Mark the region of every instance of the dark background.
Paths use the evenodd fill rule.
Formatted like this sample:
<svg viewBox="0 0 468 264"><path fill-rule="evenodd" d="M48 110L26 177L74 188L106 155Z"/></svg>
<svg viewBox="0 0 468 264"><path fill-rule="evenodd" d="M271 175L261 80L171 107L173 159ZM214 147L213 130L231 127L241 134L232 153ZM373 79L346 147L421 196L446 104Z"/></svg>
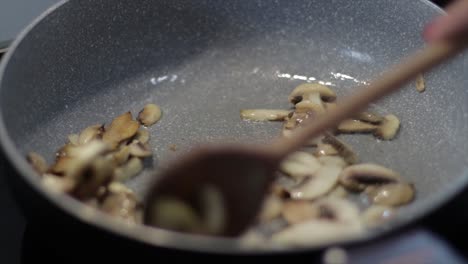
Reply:
<svg viewBox="0 0 468 264"><path fill-rule="evenodd" d="M376 263L379 256L389 257L389 252L392 252L393 263L414 262L415 259L408 259L407 255L399 255L402 248L410 249L414 252L431 252L432 263L465 263L466 254L468 249L468 228L464 226L468 221L464 208L468 205L468 197L461 196L457 198L455 202L418 225L410 232L397 236L398 238L388 240L381 243L363 248L357 248L350 251L352 263ZM0 264L7 264L26 263L26 259L31 263L64 263L63 259L59 261L48 253L48 249L41 244L53 244L60 241L47 241L47 235L41 234L34 225L27 225L25 219L21 214L10 194L3 175L7 172L2 157L0 157ZM433 1L442 6L446 5L450 0ZM23 236L27 228L26 237ZM40 259L35 255L42 255ZM93 258L88 260L93 263Z"/></svg>

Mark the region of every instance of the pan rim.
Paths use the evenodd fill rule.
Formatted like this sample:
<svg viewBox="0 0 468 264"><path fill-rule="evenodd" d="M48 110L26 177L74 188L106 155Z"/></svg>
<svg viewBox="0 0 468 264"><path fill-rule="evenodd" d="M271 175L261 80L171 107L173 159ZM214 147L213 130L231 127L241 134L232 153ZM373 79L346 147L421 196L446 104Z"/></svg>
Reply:
<svg viewBox="0 0 468 264"><path fill-rule="evenodd" d="M268 254L309 252L335 246L344 246L360 244L396 233L401 230L438 209L461 192L468 183L468 171L466 171L447 187L445 191L420 202L419 207L412 217L400 218L396 221L392 221L385 230L367 233L360 237L338 242L328 243L316 246L301 248L259 249L240 246L236 238L213 238L183 234L141 225L133 226L126 225L99 211L89 214L88 208L80 202L66 195L54 194L44 188L39 182L35 173L15 146L7 130L2 113L0 108L0 145L5 155L6 162L10 163L17 173L34 191L39 193L49 203L68 215L82 223L114 235L120 236L133 241L147 244L151 246L203 253L238 254L252 254L259 255ZM0 89L8 62L25 37L47 16L69 2L71 0L62 0L45 11L24 28L13 42L0 63ZM439 13L445 13L442 9L427 0L418 0L422 4L426 4Z"/></svg>

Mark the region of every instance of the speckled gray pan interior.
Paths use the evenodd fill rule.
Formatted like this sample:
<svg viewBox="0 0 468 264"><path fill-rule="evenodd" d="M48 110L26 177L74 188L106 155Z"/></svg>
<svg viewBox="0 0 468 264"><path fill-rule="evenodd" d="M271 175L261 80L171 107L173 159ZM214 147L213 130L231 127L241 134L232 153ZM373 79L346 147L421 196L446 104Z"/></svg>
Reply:
<svg viewBox="0 0 468 264"><path fill-rule="evenodd" d="M163 111L163 119L150 129L155 157L144 174L128 184L140 194L144 193L148 180L159 163L181 152L169 152L169 145L174 144L183 150L197 143L231 140L247 142L268 140L279 134L280 123L247 123L238 117L241 108L288 108L287 94L297 85L305 81L321 81L333 87L340 96L346 96L358 85L365 82L401 58L424 45L421 35L424 24L441 11L426 1L384 0L373 1L265 0L218 1L214 0L187 1L179 0L99 1L84 0L66 2L25 31L7 55L3 63L0 96L2 144L11 161L33 187L41 189L22 156L32 150L40 152L51 160L56 149L65 142L67 135L94 123L109 123L113 117L129 110L135 115L147 103L158 103ZM427 92L419 94L412 85L371 107L380 114L392 113L400 117L402 125L397 138L390 142L379 141L369 135L342 136L356 149L362 161L376 162L401 172L405 178L415 183L418 198L389 227L396 227L424 214L450 197L466 183L468 168L468 61L466 56L459 56L453 61L426 75ZM158 230L149 231L143 227L130 230L107 221L102 215L89 219L80 214L81 205L70 199L57 197L44 193L55 205L93 224L151 244L207 251L234 251L243 250L230 245L231 241L194 238Z"/></svg>

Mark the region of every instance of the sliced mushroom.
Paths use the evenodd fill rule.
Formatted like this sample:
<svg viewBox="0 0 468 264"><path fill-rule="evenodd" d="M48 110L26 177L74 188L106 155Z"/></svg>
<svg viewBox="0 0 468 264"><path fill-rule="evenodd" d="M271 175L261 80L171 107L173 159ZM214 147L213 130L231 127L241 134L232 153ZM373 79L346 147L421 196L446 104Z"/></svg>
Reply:
<svg viewBox="0 0 468 264"><path fill-rule="evenodd" d="M103 135L102 140L108 144L114 149L118 146L119 143L132 137L136 134L138 130L140 125L137 121L133 120L132 116L130 112L127 112L117 117L112 121L110 125L106 130Z"/></svg>
<svg viewBox="0 0 468 264"><path fill-rule="evenodd" d="M66 175L69 170L69 169L74 161L72 157L64 156L60 156L62 157L58 157L56 161L47 171L50 173L58 175Z"/></svg>
<svg viewBox="0 0 468 264"><path fill-rule="evenodd" d="M327 197L340 198L346 198L348 194L348 192L345 188L340 185L338 185L327 194Z"/></svg>
<svg viewBox="0 0 468 264"><path fill-rule="evenodd" d="M352 119L348 119L343 121L338 125L338 131L342 133L365 133L374 132L378 127L378 126L358 120Z"/></svg>
<svg viewBox="0 0 468 264"><path fill-rule="evenodd" d="M305 177L314 173L320 168L320 164L317 159L311 154L306 152L298 151L288 156L280 165L280 170L284 173L293 178L299 180Z"/></svg>
<svg viewBox="0 0 468 264"><path fill-rule="evenodd" d="M320 163L324 166L333 166L337 167L344 168L348 165L344 159L342 157L338 156L319 156L318 159Z"/></svg>
<svg viewBox="0 0 468 264"><path fill-rule="evenodd" d="M113 172L113 166L114 168L113 160L102 157L97 157L91 162L89 166L85 168L81 174L77 177L75 176L77 180L77 185L72 195L80 199L85 199L95 197L101 186L102 186L108 183L112 180Z"/></svg>
<svg viewBox="0 0 468 264"><path fill-rule="evenodd" d="M152 154L152 153L147 144L142 144L142 143L135 140L129 145L128 144L129 150L129 152L131 156L138 157L142 158L151 156Z"/></svg>
<svg viewBox="0 0 468 264"><path fill-rule="evenodd" d="M44 174L42 178L41 179L42 184L49 190L56 193L68 193L74 189L76 185L76 183L73 179L66 177L60 177L56 175L50 174Z"/></svg>
<svg viewBox="0 0 468 264"><path fill-rule="evenodd" d="M401 177L398 173L394 171L376 164L368 163L363 163L361 164L353 165L345 168L341 173L339 179L340 183L345 187L350 190L355 191L362 191L366 188L370 186L377 186L385 184L396 183L400 181Z"/></svg>
<svg viewBox="0 0 468 264"><path fill-rule="evenodd" d="M364 234L364 229L359 217L359 211L357 207L348 200L327 198L319 201L314 205L318 207L319 215L313 219L295 224L277 233L273 234L272 239L273 242L289 246L310 246L319 245L324 243L335 242L350 238Z"/></svg>
<svg viewBox="0 0 468 264"><path fill-rule="evenodd" d="M139 112L137 120L143 125L148 127L154 124L159 121L162 115L162 114L161 110L159 106L155 104L146 104L143 109Z"/></svg>
<svg viewBox="0 0 468 264"><path fill-rule="evenodd" d="M329 144L325 144L321 142L319 143L318 143L317 147L314 152L314 155L318 157L323 156L330 156L339 154L335 147L332 146L334 145Z"/></svg>
<svg viewBox="0 0 468 264"><path fill-rule="evenodd" d="M326 194L336 185L338 181L338 177L342 169L338 167L324 166L319 168L313 175L305 177L303 181L289 191L291 198L296 199L314 199Z"/></svg>
<svg viewBox="0 0 468 264"><path fill-rule="evenodd" d="M324 102L324 104L326 111L329 111L335 109L337 107L337 103L335 102Z"/></svg>
<svg viewBox="0 0 468 264"><path fill-rule="evenodd" d="M114 159L116 163L116 165L121 165L127 162L130 156L130 148L128 145L124 145L120 147L119 148L119 149L112 154Z"/></svg>
<svg viewBox="0 0 468 264"><path fill-rule="evenodd" d="M203 229L203 224L201 218L197 213L191 206L184 202L176 198L170 197L161 197L150 205L150 224L158 227L170 230L193 233L201 232Z"/></svg>
<svg viewBox="0 0 468 264"><path fill-rule="evenodd" d="M324 137L322 140L323 143L332 145L344 159L348 164L354 164L358 162L359 160L357 156L351 147L347 144L337 138L330 133L325 133Z"/></svg>
<svg viewBox="0 0 468 264"><path fill-rule="evenodd" d="M344 249L337 247L332 247L327 249L323 256L323 264L345 264L349 263L348 259L348 255Z"/></svg>
<svg viewBox="0 0 468 264"><path fill-rule="evenodd" d="M58 159L62 157L72 156L75 149L78 145L75 145L71 143L68 143L64 145L56 152L56 158Z"/></svg>
<svg viewBox="0 0 468 264"><path fill-rule="evenodd" d="M133 224L137 224L142 223L142 210L141 205L136 196L130 190L115 191L115 188L110 188L110 192L104 199L100 208L104 212L118 219L122 220L126 223Z"/></svg>
<svg viewBox="0 0 468 264"><path fill-rule="evenodd" d="M138 158L136 157L132 157L127 163L120 167L119 167L114 170L114 179L117 181L122 181L120 182L126 181L135 176L143 170L143 165L142 161Z"/></svg>
<svg viewBox="0 0 468 264"><path fill-rule="evenodd" d="M416 79L416 90L421 93L425 91L425 82L424 78L422 74L419 74Z"/></svg>
<svg viewBox="0 0 468 264"><path fill-rule="evenodd" d="M257 121L284 121L288 116L290 112L289 110L266 109L265 109L244 109L240 111L241 118L244 120Z"/></svg>
<svg viewBox="0 0 468 264"><path fill-rule="evenodd" d="M383 117L377 114L372 112L365 111L360 113L355 117L358 119L364 122L366 122L374 124L379 124L383 121Z"/></svg>
<svg viewBox="0 0 468 264"><path fill-rule="evenodd" d="M319 208L312 203L308 201L300 200L294 200L285 202L283 208L282 206L281 214L288 223L292 225L296 224L315 218L319 216Z"/></svg>
<svg viewBox="0 0 468 264"><path fill-rule="evenodd" d="M398 131L400 126L400 122L398 118L394 115L386 115L380 126L375 130L374 134L375 136L384 140L390 140L394 139Z"/></svg>
<svg viewBox="0 0 468 264"><path fill-rule="evenodd" d="M371 228L373 228L381 225L387 222L395 217L397 213L395 209L391 207L378 205L373 205L364 211L361 216L362 221L366 227Z"/></svg>
<svg viewBox="0 0 468 264"><path fill-rule="evenodd" d="M269 195L264 201L258 217L260 223L264 223L276 218L280 216L283 207L283 203L281 199L277 196L273 195Z"/></svg>
<svg viewBox="0 0 468 264"><path fill-rule="evenodd" d="M302 95L302 101L298 102L295 106L296 112L299 113L308 113L321 114L325 112L325 107L320 94L317 92L313 92Z"/></svg>
<svg viewBox="0 0 468 264"><path fill-rule="evenodd" d="M86 144L92 140L99 139L101 138L103 133L104 133L104 125L100 124L98 124L96 125L90 126L84 129L80 134L78 140L78 144L81 145Z"/></svg>
<svg viewBox="0 0 468 264"><path fill-rule="evenodd" d="M35 152L29 152L27 155L27 160L31 165L34 170L40 175L41 175L47 171L48 167L48 165L44 157L39 154Z"/></svg>
<svg viewBox="0 0 468 264"><path fill-rule="evenodd" d="M275 196L281 199L283 199L289 197L289 195L286 190L284 186L283 186L279 184L275 183L271 185L270 191L271 195Z"/></svg>
<svg viewBox="0 0 468 264"><path fill-rule="evenodd" d="M406 204L410 202L414 199L414 188L413 184L403 183L396 183L392 184L388 184L381 186L372 186L368 187L365 191L369 198L374 204L392 206L400 206Z"/></svg>
<svg viewBox="0 0 468 264"><path fill-rule="evenodd" d="M76 146L77 144L78 146L79 135L77 134L70 134L69 136L68 134L68 139L69 143Z"/></svg>
<svg viewBox="0 0 468 264"><path fill-rule="evenodd" d="M316 83L305 83L298 86L290 93L289 97L289 101L294 104L298 103L299 102L303 99L303 95L313 93L319 93L321 97L322 100L327 101L334 101L336 98L336 93L328 87L327 86Z"/></svg>
<svg viewBox="0 0 468 264"><path fill-rule="evenodd" d="M139 129L136 134L134 138L136 140L144 144L148 143L149 139L150 139L150 135L147 129Z"/></svg>

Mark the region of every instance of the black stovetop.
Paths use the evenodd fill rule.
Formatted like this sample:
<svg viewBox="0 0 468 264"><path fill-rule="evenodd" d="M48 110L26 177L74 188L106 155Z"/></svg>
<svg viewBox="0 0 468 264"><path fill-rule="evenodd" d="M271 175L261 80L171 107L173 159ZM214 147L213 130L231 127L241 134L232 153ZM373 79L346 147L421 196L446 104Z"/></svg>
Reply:
<svg viewBox="0 0 468 264"><path fill-rule="evenodd" d="M350 263L468 263L468 229L465 225L468 221L468 214L464 209L468 204L468 193L456 198L455 202L403 232L372 244L349 249ZM44 233L40 227L26 221L13 199L4 178L6 171L0 156L0 206L0 264L33 263L70 263L73 258L79 263L89 262L94 263L92 258L79 258L80 253L73 256L62 255L57 249L57 243L66 244L66 241L51 241L54 237ZM320 259L320 256L301 256L308 257L311 261ZM441 4L448 2L443 0L434 2ZM113 262L110 258L105 262Z"/></svg>

